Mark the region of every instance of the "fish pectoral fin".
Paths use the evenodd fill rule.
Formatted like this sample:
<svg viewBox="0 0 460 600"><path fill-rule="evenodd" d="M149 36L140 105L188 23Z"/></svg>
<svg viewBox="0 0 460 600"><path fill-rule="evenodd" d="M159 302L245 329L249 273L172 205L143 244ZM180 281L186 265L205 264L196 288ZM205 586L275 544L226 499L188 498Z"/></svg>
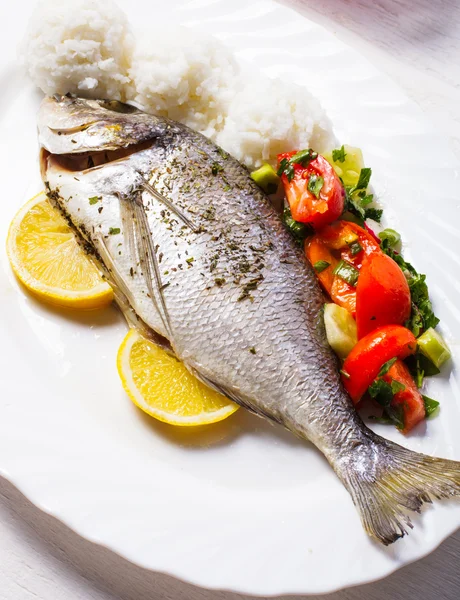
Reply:
<svg viewBox="0 0 460 600"><path fill-rule="evenodd" d="M171 323L163 291L164 287L161 276L155 245L142 199L142 190L137 190L128 198L120 197L120 211L123 228L123 234L132 260L139 265L150 297L162 322L167 337L173 345L173 337Z"/></svg>
<svg viewBox="0 0 460 600"><path fill-rule="evenodd" d="M133 298L128 286L116 266L113 260L102 236L97 236L98 248L104 267L104 276L112 287L116 304L122 313L129 327L137 330L144 336L168 352L173 353L169 340L151 328L138 316L133 307Z"/></svg>

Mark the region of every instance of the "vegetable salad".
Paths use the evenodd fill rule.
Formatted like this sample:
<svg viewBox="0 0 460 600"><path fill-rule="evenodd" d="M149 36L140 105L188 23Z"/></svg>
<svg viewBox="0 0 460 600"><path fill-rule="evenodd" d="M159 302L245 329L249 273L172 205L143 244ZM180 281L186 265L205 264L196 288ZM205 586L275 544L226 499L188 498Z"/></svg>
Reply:
<svg viewBox="0 0 460 600"><path fill-rule="evenodd" d="M368 192L372 170L364 166L363 156L358 148L343 146L322 157L311 149L279 154L277 173L267 164L251 174L253 178L267 193L272 193L281 181L285 196L284 223L298 243L304 246L306 255L330 301L324 307L324 319L328 341L342 362L341 375L343 383L354 403L373 402L380 414L375 419L396 425L405 434L437 410L440 403L420 393L425 377L437 374L450 357L448 346L435 328L439 322L431 305L425 275L419 274L411 264L404 260L400 250L401 235L391 228L381 230L377 236L367 221L380 223L383 210L375 206L373 193Z"/></svg>

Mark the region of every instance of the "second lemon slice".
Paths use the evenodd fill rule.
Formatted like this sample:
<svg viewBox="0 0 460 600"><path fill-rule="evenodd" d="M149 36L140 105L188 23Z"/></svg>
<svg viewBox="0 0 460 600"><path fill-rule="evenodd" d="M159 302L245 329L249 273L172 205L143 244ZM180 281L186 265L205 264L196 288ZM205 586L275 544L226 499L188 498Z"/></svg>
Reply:
<svg viewBox="0 0 460 600"><path fill-rule="evenodd" d="M182 363L159 347L139 334L136 330L130 330L120 347L117 361L118 371L125 389L132 401L143 411L161 421L174 425L189 426L209 424L225 419L237 410L238 406L225 397L202 383L192 375Z"/></svg>

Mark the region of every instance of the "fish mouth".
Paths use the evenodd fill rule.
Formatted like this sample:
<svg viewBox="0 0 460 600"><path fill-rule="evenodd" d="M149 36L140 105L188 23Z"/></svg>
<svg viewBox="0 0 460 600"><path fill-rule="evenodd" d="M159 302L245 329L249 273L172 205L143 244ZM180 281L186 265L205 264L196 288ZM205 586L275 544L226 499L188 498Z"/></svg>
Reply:
<svg viewBox="0 0 460 600"><path fill-rule="evenodd" d="M86 151L81 153L67 154L54 154L42 147L40 150L39 162L40 160L40 169L42 177L46 174L48 159L52 157L53 161L62 169L71 172L87 173L93 170L101 168L108 164L126 160L130 156L139 152L150 149L156 141L152 139L114 150Z"/></svg>

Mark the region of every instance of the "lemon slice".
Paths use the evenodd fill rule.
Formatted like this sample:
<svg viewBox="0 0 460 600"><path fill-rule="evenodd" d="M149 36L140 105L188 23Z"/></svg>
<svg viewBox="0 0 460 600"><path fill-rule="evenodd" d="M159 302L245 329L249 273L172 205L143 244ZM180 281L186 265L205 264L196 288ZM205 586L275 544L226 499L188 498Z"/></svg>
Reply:
<svg viewBox="0 0 460 600"><path fill-rule="evenodd" d="M221 421L235 412L239 407L225 397L202 383L192 375L182 363L134 330L130 330L123 341L118 352L117 363L118 371L125 390L135 405L148 414L159 420L173 425L186 426L204 425Z"/></svg>
<svg viewBox="0 0 460 600"><path fill-rule="evenodd" d="M113 291L109 284L104 281L96 268L79 245L74 234L62 216L48 202L46 195L42 192L30 200L16 215L10 225L7 242L7 251L13 271L26 288L45 301L59 306L83 309L95 309L109 304L113 298Z"/></svg>

